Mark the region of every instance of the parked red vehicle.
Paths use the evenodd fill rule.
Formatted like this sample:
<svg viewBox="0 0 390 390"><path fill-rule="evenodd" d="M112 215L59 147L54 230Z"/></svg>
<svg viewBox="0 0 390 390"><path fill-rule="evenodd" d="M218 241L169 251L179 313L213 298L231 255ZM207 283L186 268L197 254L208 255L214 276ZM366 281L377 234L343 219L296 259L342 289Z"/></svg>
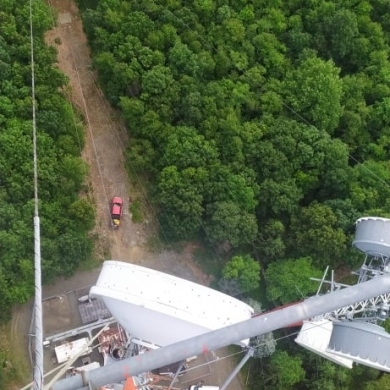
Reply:
<svg viewBox="0 0 390 390"><path fill-rule="evenodd" d="M120 197L115 197L112 199L110 212L111 214L111 218L112 224L114 228L118 228L120 225L123 212L123 199Z"/></svg>

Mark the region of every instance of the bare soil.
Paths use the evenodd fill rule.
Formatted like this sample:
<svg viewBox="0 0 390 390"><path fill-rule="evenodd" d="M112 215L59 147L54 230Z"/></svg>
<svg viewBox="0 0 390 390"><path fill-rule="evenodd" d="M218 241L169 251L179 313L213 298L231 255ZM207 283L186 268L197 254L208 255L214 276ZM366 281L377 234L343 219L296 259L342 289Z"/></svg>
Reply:
<svg viewBox="0 0 390 390"><path fill-rule="evenodd" d="M58 67L69 77L69 86L66 92L70 100L83 116L85 124L85 146L82 152L82 156L89 166L88 179L89 196L94 200L96 207L96 226L93 233L96 238L95 256L100 262L108 258L138 264L182 277L208 286L211 278L203 273L193 260L193 253L196 248L194 244L185 245L181 254L169 249L156 253L148 250L147 243L153 233L153 212L148 220L152 223L134 224L129 211L129 199L134 199L134 193L140 194L140 190L131 186L125 166L124 154L128 141L127 131L119 115L106 100L97 83L97 76L92 67L91 55L84 32L78 9L72 0L47 0L53 11L53 29L46 34L46 42L57 49ZM94 284L101 269L97 268L89 271L79 271L70 279L59 278L53 285L45 286L42 294L46 298ZM31 303L15 308L13 319L10 325L11 343L19 346L20 355L28 358L26 346L32 307ZM113 230L110 223L109 203L112 196L121 196L125 201L125 210L121 227L117 230ZM221 385L234 367L234 362L230 359L222 359L211 368L215 375L209 378ZM227 390L239 390L243 388L238 379L233 379ZM45 312L45 321L53 322L57 319L50 317L50 309ZM228 355L228 349L217 351L220 357ZM80 118L75 112L75 122Z"/></svg>

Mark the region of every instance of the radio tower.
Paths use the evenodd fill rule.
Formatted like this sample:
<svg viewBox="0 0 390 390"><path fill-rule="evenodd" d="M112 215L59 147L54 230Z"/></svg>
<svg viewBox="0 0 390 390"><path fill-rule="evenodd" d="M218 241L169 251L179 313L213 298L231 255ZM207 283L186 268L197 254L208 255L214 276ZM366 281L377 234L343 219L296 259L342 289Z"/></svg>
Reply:
<svg viewBox="0 0 390 390"><path fill-rule="evenodd" d="M29 7L30 31L31 63L31 76L32 98L32 117L33 139L33 160L34 182L34 258L35 280L35 301L34 305L35 325L35 358L34 375L33 390L43 390L43 335L42 312L42 294L41 271L40 229L39 209L38 204L39 200L38 195L38 184L37 149L36 114L35 87L34 52L33 25L33 0L29 0Z"/></svg>

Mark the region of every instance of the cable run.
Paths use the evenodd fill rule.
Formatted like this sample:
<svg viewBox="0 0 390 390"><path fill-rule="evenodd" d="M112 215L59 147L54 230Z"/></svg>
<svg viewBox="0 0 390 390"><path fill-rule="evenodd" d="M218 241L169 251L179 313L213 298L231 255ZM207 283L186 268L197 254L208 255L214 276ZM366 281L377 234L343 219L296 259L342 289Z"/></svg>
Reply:
<svg viewBox="0 0 390 390"><path fill-rule="evenodd" d="M36 115L35 84L34 53L33 24L33 0L29 0L30 43L31 57L31 77L32 99L32 119L33 141L33 156L34 188L34 258L35 280L35 301L34 305L35 327L35 362L33 378L34 379L33 390L43 390L43 335L42 312L42 293L41 270L40 226L39 213L38 182L38 169L37 146Z"/></svg>
<svg viewBox="0 0 390 390"><path fill-rule="evenodd" d="M384 180L369 168L364 165L364 164L349 153L348 154L349 158L357 163L357 164L362 166L364 170L368 172L380 182L385 185L390 187L390 184ZM291 107L282 100L282 105L308 125L315 128L316 130L320 132L320 129L319 129L311 123L304 117ZM171 11L167 9L163 10L170 13L174 18L182 23L182 25L191 30L191 26L190 26L180 18ZM211 49L216 53L218 52L217 46L207 41L199 34L199 38ZM261 87L261 91L265 90L265 86ZM235 65L230 61L229 59L230 64Z"/></svg>
<svg viewBox="0 0 390 390"><path fill-rule="evenodd" d="M362 166L364 170L365 170L378 180L378 181L387 186L390 186L390 184L377 175L377 174L367 167L364 164L349 153L348 152L348 157L352 160L356 162L357 164ZM309 126L313 127L315 129L319 132L321 133L321 131L327 133L323 130L321 130L311 123L304 117L291 107L284 102L282 100L282 105L288 109L288 110L299 118Z"/></svg>

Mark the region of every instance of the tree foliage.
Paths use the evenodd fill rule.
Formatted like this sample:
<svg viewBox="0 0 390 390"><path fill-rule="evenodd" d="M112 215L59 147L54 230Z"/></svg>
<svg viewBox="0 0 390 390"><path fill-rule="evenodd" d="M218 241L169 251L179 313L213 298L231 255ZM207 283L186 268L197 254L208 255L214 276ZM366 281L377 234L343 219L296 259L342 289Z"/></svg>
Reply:
<svg viewBox="0 0 390 390"><path fill-rule="evenodd" d="M263 358L267 357L271 355L275 352L276 348L276 342L275 340L272 332L254 337L250 342L251 347L254 348L254 352L253 357L256 358Z"/></svg>
<svg viewBox="0 0 390 390"><path fill-rule="evenodd" d="M282 9L277 4L268 11L261 5L223 4L208 6L203 2L184 7L166 6L163 2L131 4L124 0L102 1L84 12L85 27L95 54L94 60L108 97L121 108L130 133L134 138L129 150L129 163L136 169L148 172L159 184L154 195L157 205L163 209L163 228L175 239L190 238L203 233L212 245L236 248L254 240L263 222L273 218L281 220L287 233L290 228L289 221L312 202L351 198L351 162L348 157L349 150L367 154L351 135L366 131L370 148L383 158L387 140L382 137L381 147L374 147L374 128L380 127L384 111L377 108L369 72L352 54L351 47L363 48L361 39L378 43L370 67L384 66L379 51L388 50L383 34L367 18L367 11L358 17L349 7L321 6L318 2L310 12L304 13L305 5L295 1ZM193 186L191 180L181 180L180 176L188 169L202 169L202 182L195 180L196 196L190 196ZM261 250L267 256L283 253L289 234L272 241L275 249ZM169 181L180 183L180 189L170 203L168 194L176 192L176 187L167 188ZM359 211L364 212L368 205L361 204ZM376 29L370 34L366 28Z"/></svg>
<svg viewBox="0 0 390 390"><path fill-rule="evenodd" d="M43 282L48 282L60 275L70 275L76 270L80 263L91 255L92 243L87 233L94 226L94 208L87 196L79 198L87 170L80 157L83 140L83 128L75 123L73 109L60 91L66 84L66 78L55 65L56 59L55 49L45 46L44 32L52 26L52 16L46 3L40 0L33 3L33 16L36 114L38 162L38 184ZM30 52L29 1L0 0L0 323L10 320L12 305L28 302L34 291L34 230L33 221L34 213L31 75ZM2 340L0 351L0 388L12 388L17 378L17 370L9 354L9 340Z"/></svg>
<svg viewBox="0 0 390 390"><path fill-rule="evenodd" d="M311 258L305 257L306 258L291 259L287 259L280 262L274 262L269 265L266 271L267 291L269 299L284 304L307 298L308 294L314 293L319 284L310 280L310 277L321 277L321 272L313 266Z"/></svg>
<svg viewBox="0 0 390 390"><path fill-rule="evenodd" d="M336 268L356 261L350 250L354 222L358 217L369 214L384 216L390 214L389 172L390 54L388 4L384 1L363 0L261 1L162 1L99 0L82 2L84 23L102 85L109 99L121 109L131 139L127 159L131 168L144 174L151 180L151 194L161 216L159 220L165 236L173 240L201 238L221 255L231 257L235 253L249 253L261 263L267 283L266 295L278 303L288 303L314 292L317 285L309 280L328 264ZM295 367L289 370L288 358L277 354L272 365L287 373L290 379L277 378L270 368L269 388L306 388L302 372ZM349 382L330 374L332 368L324 365L321 369L332 380L310 383L326 386L334 382L347 387ZM240 293L239 279L224 279L220 286ZM0 100L0 115L10 110L9 100ZM16 185L11 189L16 196L22 196L23 190ZM314 362L305 362L307 373ZM21 100L17 110L26 109Z"/></svg>
<svg viewBox="0 0 390 390"><path fill-rule="evenodd" d="M30 298L34 290L33 222L34 210L32 138L30 44L29 13L29 1L1 0L0 5L0 182L0 320L7 320L10 314L11 304L24 303ZM33 7L36 101L39 197L43 275L46 282L59 275L70 275L86 257L90 256L92 243L88 237L88 231L94 225L94 211L90 201L79 197L87 170L80 157L83 135L81 126L75 126L73 110L60 91L66 83L65 77L55 65L55 49L45 46L43 34L52 24L49 9L43 1L35 1Z"/></svg>
<svg viewBox="0 0 390 390"><path fill-rule="evenodd" d="M272 368L271 370L272 374L267 381L271 384L273 389L284 390L291 389L292 386L302 381L305 375L305 371L302 367L302 362L300 358L296 356L289 356L287 352L283 351L277 351L271 356L270 360Z"/></svg>
<svg viewBox="0 0 390 390"><path fill-rule="evenodd" d="M243 256L234 256L227 262L222 270L222 275L224 279L229 280L236 280L239 288L242 292L246 292L258 288L260 284L260 264L248 255Z"/></svg>
<svg viewBox="0 0 390 390"><path fill-rule="evenodd" d="M339 76L340 71L331 60L325 61L317 57L315 52L306 52L304 51L297 67L288 71L283 87L286 91L286 103L300 115L304 115L307 120L315 126L332 133L338 125L340 116L342 112L341 98L342 96L342 81Z"/></svg>
<svg viewBox="0 0 390 390"><path fill-rule="evenodd" d="M342 229L338 226L338 221L336 216L331 207L324 204L314 202L305 208L302 208L300 214L292 217L292 238L297 246L297 250L300 255L310 255L316 258L316 263L326 267L326 265L337 265L342 258L345 251L346 236Z"/></svg>

